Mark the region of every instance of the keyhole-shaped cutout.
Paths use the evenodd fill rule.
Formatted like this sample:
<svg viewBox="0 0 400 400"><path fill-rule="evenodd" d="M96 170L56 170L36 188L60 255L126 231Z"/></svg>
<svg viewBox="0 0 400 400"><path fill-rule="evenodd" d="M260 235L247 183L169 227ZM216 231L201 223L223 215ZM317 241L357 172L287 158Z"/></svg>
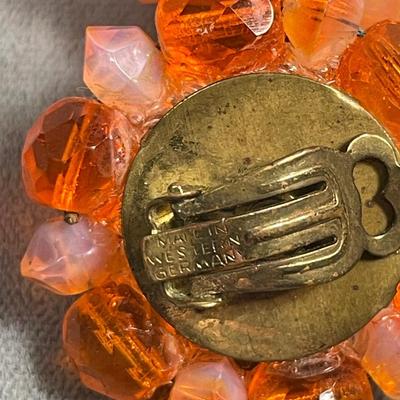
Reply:
<svg viewBox="0 0 400 400"><path fill-rule="evenodd" d="M367 233L372 236L378 236L388 231L392 225L394 220L394 211L392 206L386 199L382 193L388 182L388 174L385 165L381 162L375 159L366 159L356 164L353 173L354 180L361 197L362 211L362 223Z"/></svg>

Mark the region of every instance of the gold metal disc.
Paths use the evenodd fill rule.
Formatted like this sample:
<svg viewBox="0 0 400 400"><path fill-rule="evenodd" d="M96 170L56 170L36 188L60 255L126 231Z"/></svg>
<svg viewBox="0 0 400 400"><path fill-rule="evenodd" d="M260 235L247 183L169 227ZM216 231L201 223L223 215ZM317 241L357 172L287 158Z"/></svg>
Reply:
<svg viewBox="0 0 400 400"><path fill-rule="evenodd" d="M202 346L240 360L259 361L295 359L321 351L350 337L367 323L374 315L391 301L400 278L400 257L397 253L381 258L364 255L350 271L340 278L323 284L265 295L254 295L206 309L177 305L169 300L161 283L150 281L144 267L142 241L153 232L147 214L149 203L167 194L169 186L178 182L191 186L209 188L216 187L259 166L266 165L300 150L314 146L342 149L356 136L367 133L387 138L385 131L374 118L353 100L335 89L300 77L277 74L254 74L222 81L200 91L180 103L159 122L142 143L142 147L132 166L126 188L123 209L124 238L128 257L141 288L154 308L183 335ZM385 231L390 217L374 198L380 189L381 170L370 163L360 163L354 171L354 178L361 197L363 225L368 232L375 235Z"/></svg>

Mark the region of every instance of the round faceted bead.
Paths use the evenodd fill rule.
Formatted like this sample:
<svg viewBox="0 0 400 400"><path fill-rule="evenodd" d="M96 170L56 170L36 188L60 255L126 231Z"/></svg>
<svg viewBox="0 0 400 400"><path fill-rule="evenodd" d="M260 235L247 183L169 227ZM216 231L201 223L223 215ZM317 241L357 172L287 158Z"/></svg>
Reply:
<svg viewBox="0 0 400 400"><path fill-rule="evenodd" d="M400 21L400 0L364 0L365 5L364 10L363 18L360 26L364 29L368 29L375 24L389 19L395 21Z"/></svg>
<svg viewBox="0 0 400 400"><path fill-rule="evenodd" d="M165 63L161 53L151 38L138 27L109 27L95 26L87 28L86 35L86 45L84 71L84 81L89 88L103 103L121 110L134 122L143 124L164 113L170 106L167 81L165 75Z"/></svg>
<svg viewBox="0 0 400 400"><path fill-rule="evenodd" d="M110 278L119 274L129 273L130 269L126 261L121 241L117 235L101 224L93 222L82 216L77 223L70 225L60 218L51 220L41 225L34 234L21 263L21 272L24 277L34 280L57 294L70 295L78 294L100 285Z"/></svg>
<svg viewBox="0 0 400 400"><path fill-rule="evenodd" d="M400 311L391 307L384 310L380 313L364 328L355 336L352 345L361 358L362 365L384 392L392 399L400 399Z"/></svg>
<svg viewBox="0 0 400 400"><path fill-rule="evenodd" d="M316 70L328 70L334 66L338 58L352 41L356 37L363 14L364 0L284 0L283 7L283 19L284 29L289 39L292 46L292 51L298 64L304 67Z"/></svg>
<svg viewBox="0 0 400 400"><path fill-rule="evenodd" d="M336 84L357 99L368 110L375 115L400 144L400 23L385 21L374 26L366 33L365 37L360 37L351 45L342 58L338 71Z"/></svg>
<svg viewBox="0 0 400 400"><path fill-rule="evenodd" d="M40 203L57 209L91 215L95 214L96 219L108 219L110 209L118 208L120 203L127 171L134 156L137 152L140 132L134 128L123 114L96 101L83 98L66 98L54 104L41 115L27 135L22 155L22 166L24 185L29 196Z"/></svg>
<svg viewBox="0 0 400 400"><path fill-rule="evenodd" d="M135 283L121 279L88 292L75 302L65 316L63 331L64 345L67 353L74 362L79 372L82 382L91 389L117 400L142 400L151 398L157 389L171 382L183 360L181 351L180 340L172 328L156 315L144 297L135 287Z"/></svg>
<svg viewBox="0 0 400 400"><path fill-rule="evenodd" d="M220 361L206 362L198 362L188 366L179 372L172 390L169 400L186 400L190 399L203 400L247 400L246 388L243 381L227 359L220 357Z"/></svg>
<svg viewBox="0 0 400 400"><path fill-rule="evenodd" d="M242 1L228 0L160 0L158 4L156 21L159 38L163 53L170 64L169 73L175 75L175 81L195 81L200 86L219 79L243 73L269 69L273 69L280 60L285 50L284 41L284 34L282 25L280 0L248 0Z"/></svg>
<svg viewBox="0 0 400 400"><path fill-rule="evenodd" d="M293 362L289 362L266 364L259 364L254 371L248 387L249 400L366 400L373 400L373 396L367 375L356 360L342 356L328 353L325 357L320 355Z"/></svg>

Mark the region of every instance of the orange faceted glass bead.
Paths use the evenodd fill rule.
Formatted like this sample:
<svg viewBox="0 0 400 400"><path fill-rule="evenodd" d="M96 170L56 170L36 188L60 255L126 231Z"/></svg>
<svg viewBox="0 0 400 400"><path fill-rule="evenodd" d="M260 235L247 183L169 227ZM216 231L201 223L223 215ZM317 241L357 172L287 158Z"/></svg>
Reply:
<svg viewBox="0 0 400 400"><path fill-rule="evenodd" d="M57 102L42 114L28 133L22 155L22 167L24 184L28 195L35 201L57 209L91 215L98 220L116 217L109 211L118 208L126 175L133 157L137 153L140 134L121 113L93 100L81 98L68 98Z"/></svg>
<svg viewBox="0 0 400 400"><path fill-rule="evenodd" d="M364 29L368 29L373 25L388 19L395 21L400 21L400 0L364 0L364 11L363 18L360 26Z"/></svg>
<svg viewBox="0 0 400 400"><path fill-rule="evenodd" d="M179 339L174 330L155 314L142 294L134 287L134 282L120 280L89 292L84 295L70 308L65 317L63 331L65 349L76 365L83 383L91 389L117 400L141 400L150 398L159 387L169 383L174 377L183 360Z"/></svg>
<svg viewBox="0 0 400 400"><path fill-rule="evenodd" d="M308 68L317 70L330 67L337 57L341 55L348 45L356 36L363 14L364 0L284 0L283 17L283 22L285 31L292 45L293 51L297 61L301 65Z"/></svg>
<svg viewBox="0 0 400 400"><path fill-rule="evenodd" d="M390 131L399 144L400 141L400 23L385 21L372 27L364 37L358 39L345 53L339 67L336 84L357 99L368 110L375 115L380 122Z"/></svg>
<svg viewBox="0 0 400 400"><path fill-rule="evenodd" d="M273 69L275 64L279 61L285 50L284 42L285 38L282 25L280 0L160 0L158 3L156 19L158 34L163 53L175 72L177 80L190 80L190 76L195 76L194 80L198 80L200 86L209 82L242 73L268 69Z"/></svg>
<svg viewBox="0 0 400 400"><path fill-rule="evenodd" d="M337 360L327 360L317 357L296 361L295 364L287 363L260 364L255 370L249 384L249 400L369 400L373 400L373 394L366 374L355 359L347 358L341 359L337 365Z"/></svg>

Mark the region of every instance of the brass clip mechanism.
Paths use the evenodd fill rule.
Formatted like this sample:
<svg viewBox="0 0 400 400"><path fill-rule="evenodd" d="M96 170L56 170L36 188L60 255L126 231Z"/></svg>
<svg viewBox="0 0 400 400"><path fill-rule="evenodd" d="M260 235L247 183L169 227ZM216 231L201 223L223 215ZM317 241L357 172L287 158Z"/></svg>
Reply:
<svg viewBox="0 0 400 400"><path fill-rule="evenodd" d="M249 293L265 293L288 290L329 282L346 274L360 259L365 251L376 257L384 257L400 249L400 171L396 151L389 141L379 136L364 134L351 141L346 152L324 147L307 148L215 188L207 189L176 185L171 186L167 195L152 201L148 209L148 218L153 228L152 234L143 239L142 246L145 269L151 281L162 284L169 299L179 305L203 308L216 306L228 298ZM366 159L380 160L387 169L388 179L383 195L393 208L394 216L392 224L385 233L375 237L366 233L361 220L361 200L353 178L353 170L356 163Z"/></svg>

